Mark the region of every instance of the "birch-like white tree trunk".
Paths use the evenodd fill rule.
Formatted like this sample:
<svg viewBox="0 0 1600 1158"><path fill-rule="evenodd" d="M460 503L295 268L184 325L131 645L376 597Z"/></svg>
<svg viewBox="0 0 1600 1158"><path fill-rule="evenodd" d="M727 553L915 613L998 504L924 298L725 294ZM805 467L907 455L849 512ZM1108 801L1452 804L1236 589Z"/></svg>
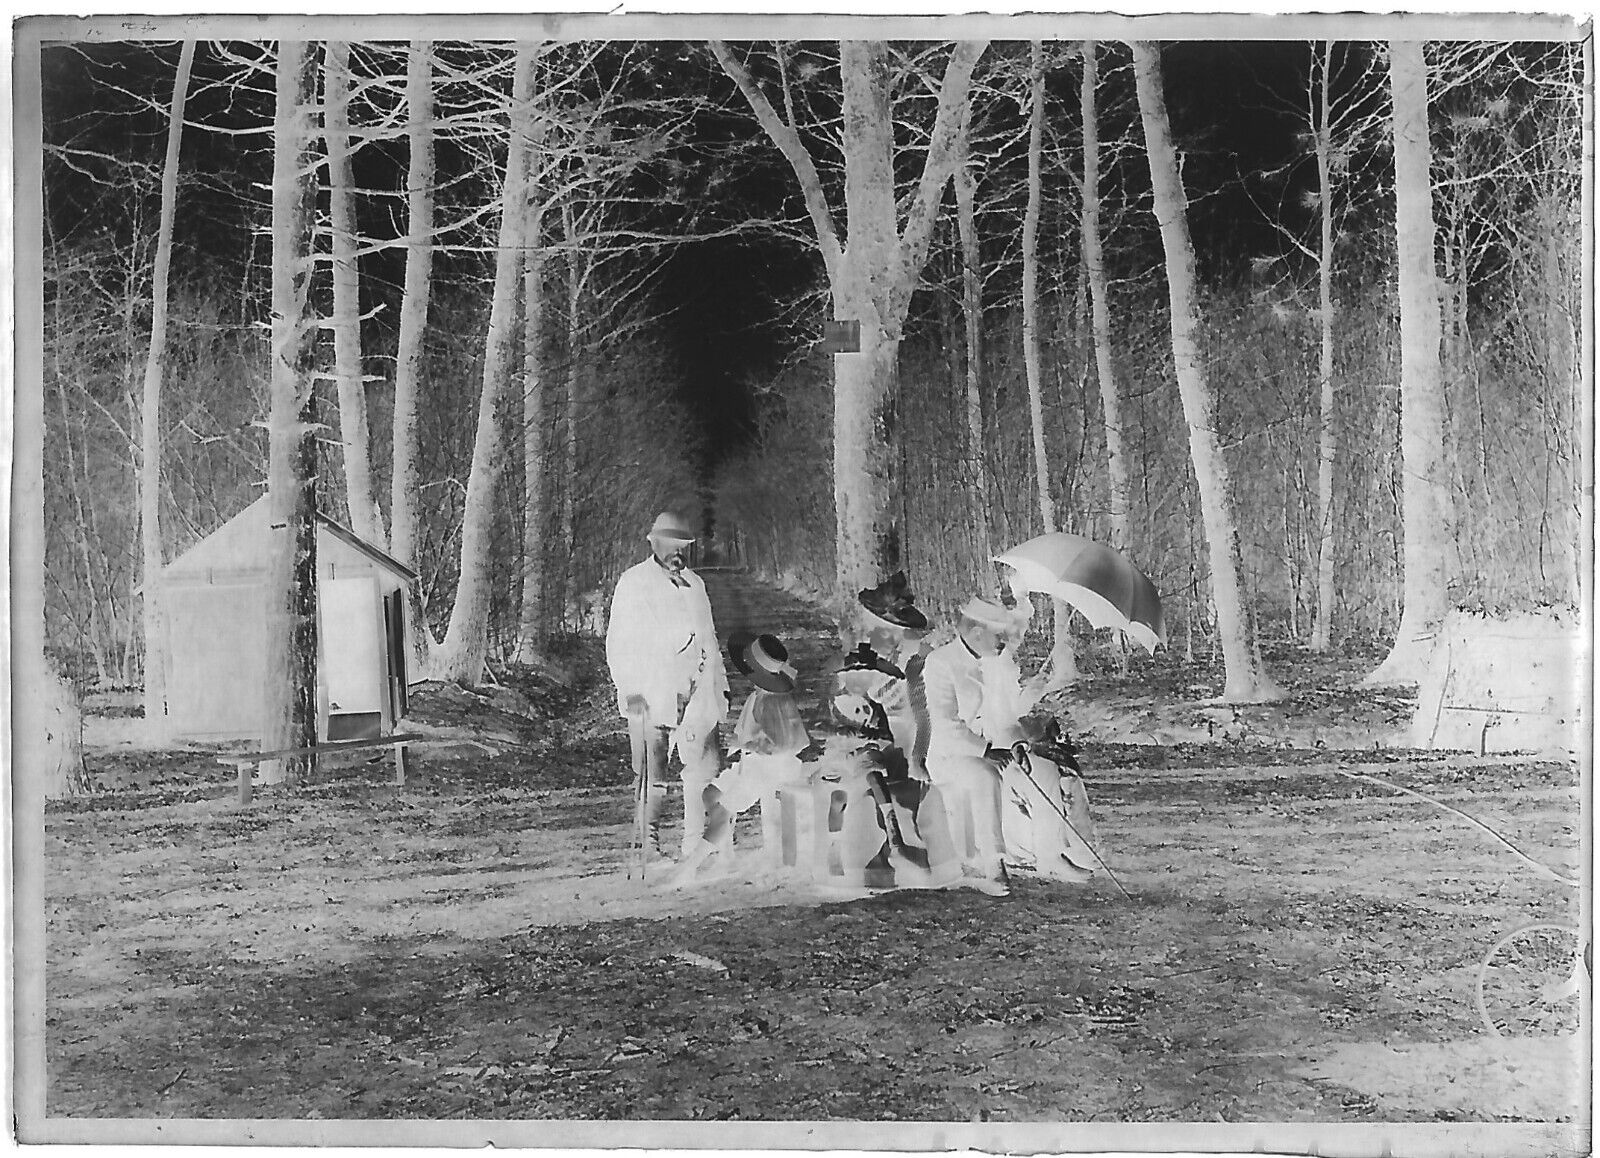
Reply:
<svg viewBox="0 0 1600 1158"><path fill-rule="evenodd" d="M565 263L566 323L566 344L565 407L563 415L562 498L560 512L560 536L565 564L563 594L570 601L577 593L569 589L573 574L573 561L576 543L576 509L578 446L577 432L581 399L580 347L581 341L581 313L584 285L587 279L587 257L576 243L576 216L570 199L562 202L563 229L567 244L567 259Z"/></svg>
<svg viewBox="0 0 1600 1158"><path fill-rule="evenodd" d="M925 262L938 205L957 159L956 139L963 127L973 70L987 46L983 41L955 44L940 84L938 107L915 194L907 199L903 223L896 200L894 123L888 44L874 41L844 41L839 43L842 90L841 132L845 167L844 229L837 227L812 157L793 123L777 112L749 72L722 42L711 42L714 53L796 173L828 275L835 318L860 323L860 352L835 354L834 460L833 473L836 526L836 597L842 625L857 616L853 594L902 566L905 554L896 493L899 434L893 387L904 318Z"/></svg>
<svg viewBox="0 0 1600 1158"><path fill-rule="evenodd" d="M1335 243L1332 168L1330 75L1332 67L1332 44L1323 41L1316 97L1317 119L1315 146L1320 189L1320 238L1318 270L1320 343L1319 358L1320 405L1319 409L1317 601L1310 649L1325 652L1331 645L1335 591L1336 533L1334 509L1334 484L1338 447L1335 421L1333 264Z"/></svg>
<svg viewBox="0 0 1600 1158"><path fill-rule="evenodd" d="M324 132L328 171L333 295L333 311L329 324L333 337L342 456L351 529L375 545L384 545L385 537L372 479L368 414L360 328L358 237L349 126L349 105L353 79L350 69L350 44L330 41L325 47L324 90Z"/></svg>
<svg viewBox="0 0 1600 1158"><path fill-rule="evenodd" d="M420 458L419 407L434 250L434 187L436 165L434 149L433 42L419 39L409 45L406 88L409 154L406 182L407 212L406 263L399 319L392 422L391 515L390 554L397 560L416 570L419 552ZM412 583L407 592L407 621L408 671L420 673L431 670L435 643L417 585Z"/></svg>
<svg viewBox="0 0 1600 1158"><path fill-rule="evenodd" d="M1124 437L1122 393L1114 372L1108 291L1100 217L1099 136L1097 106L1098 69L1097 64L1098 48L1094 40L1082 44L1083 73L1080 90L1083 172L1081 221L1083 252L1091 304L1093 346L1106 440L1111 545L1124 552L1132 548L1130 521L1131 503L1131 483Z"/></svg>
<svg viewBox="0 0 1600 1158"><path fill-rule="evenodd" d="M272 541L265 589L267 637L262 746L268 750L299 749L315 745L318 731L315 500L316 456L312 414L315 325L308 308L316 198L315 167L317 54L311 42L279 41L278 49L272 190L272 318L270 384L268 495ZM292 783L311 774L316 766L315 753L262 763L262 781Z"/></svg>
<svg viewBox="0 0 1600 1158"><path fill-rule="evenodd" d="M861 352L836 355L835 461L834 466L841 592L848 594L903 566L903 543L897 517L898 448L901 435L893 388L901 322L875 279L896 268L899 238L893 162L892 100L882 77L888 67L887 46L880 42L848 41L840 43L847 241L833 293L835 317L861 322Z"/></svg>
<svg viewBox="0 0 1600 1158"><path fill-rule="evenodd" d="M1133 42L1135 78L1151 174L1155 210L1163 240L1166 262L1174 367L1187 425L1207 542L1218 633L1225 669L1224 701L1257 702L1284 697L1284 691L1269 677L1260 661L1252 613L1247 602L1237 515L1238 507L1231 476L1217 432L1215 401L1198 344L1199 321L1194 250L1187 225L1187 205L1166 109L1158 46L1149 42Z"/></svg>
<svg viewBox="0 0 1600 1158"><path fill-rule="evenodd" d="M1401 351L1401 451L1403 464L1404 602L1396 639L1388 656L1366 679L1371 684L1416 683L1426 670L1437 629L1448 609L1448 499L1444 489L1444 402L1440 355L1441 323L1432 202L1427 75L1421 41L1393 41L1389 44L1396 187L1396 229Z"/></svg>
<svg viewBox="0 0 1600 1158"><path fill-rule="evenodd" d="M1030 101L1027 192L1022 238L1022 335L1025 377L1028 392L1037 503L1044 534L1059 529L1053 496L1043 407L1038 294L1038 236L1042 205L1042 148L1045 105L1043 47L1040 41L1033 41L1030 52ZM1077 679L1076 657L1070 639L1070 608L1053 598L1053 643L1050 660L1052 687L1066 686Z"/></svg>
<svg viewBox="0 0 1600 1158"><path fill-rule="evenodd" d="M138 464L139 510L143 580L144 724L149 740L159 743L168 739L166 704L167 664L161 572L164 563L160 514L162 445L161 398L165 374L168 330L169 282L183 124L196 41L184 40L174 81L161 188L161 205L152 282L151 335L144 372L141 409L141 435Z"/></svg>
<svg viewBox="0 0 1600 1158"><path fill-rule="evenodd" d="M88 786L81 755L81 711L76 688L56 670L47 652L46 607L44 444L45 433L44 394L40 387L14 390L9 500L9 656L11 813L13 850L23 863L43 864L44 800L85 792ZM14 290L18 302L35 308L17 310L15 356L18 383L42 383L45 377L44 285L41 278L19 280ZM14 130L20 158L41 156L38 54L17 53L21 115ZM25 162L19 169L14 205L9 201L0 213L9 225L12 219L37 222L44 219L43 186L36 163L28 180ZM23 874L15 883L16 895L29 897L38 916L33 927L41 939L45 933L43 872ZM43 1010L45 990L42 981L36 986L38 1017L21 1019L23 1033L42 1043L45 1031ZM16 238L20 257L38 253L38 231ZM35 1117L44 1117L44 1089L40 1082ZM19 911L16 928L29 918Z"/></svg>
<svg viewBox="0 0 1600 1158"><path fill-rule="evenodd" d="M1042 198L1042 144L1044 105L1044 83L1041 43L1036 40L1031 44L1027 192L1022 232L1022 337L1025 377L1028 394L1036 497L1043 533L1058 530L1051 489L1049 459L1044 424L1038 326L1038 237Z"/></svg>
<svg viewBox="0 0 1600 1158"><path fill-rule="evenodd" d="M986 440L982 405L983 305L981 256L975 216L976 181L963 132L960 144L960 159L953 174L962 257L962 307L965 335L965 384L966 462L971 475L974 526L991 592L994 585L994 571L989 561L995 553L989 516L990 495Z"/></svg>
<svg viewBox="0 0 1600 1158"><path fill-rule="evenodd" d="M43 447L45 425L42 390L23 389L16 392L11 487L12 531L10 545L10 604L12 739L14 821L36 816L30 832L43 833L42 800L83 794L91 788L82 757L81 706L76 686L56 670L47 653ZM42 325L19 344L19 379L41 381L43 373L26 377L27 363L44 347Z"/></svg>
<svg viewBox="0 0 1600 1158"><path fill-rule="evenodd" d="M530 186L526 204L524 280L523 400L522 445L525 493L521 575L522 580L517 657L523 663L539 658L546 626L544 555L545 546L547 459L544 438L546 414L543 349L544 299L544 265L542 243L543 202ZM530 150L529 173L533 172L533 158Z"/></svg>
<svg viewBox="0 0 1600 1158"><path fill-rule="evenodd" d="M499 401L508 384L523 262L522 244L526 190L526 150L531 128L537 44L521 43L516 52L509 124L509 135L490 313L485 340L485 355L474 449L466 493L458 585L447 632L434 659L436 677L473 684L481 679L487 658L491 588L489 555L497 494L503 473L504 433L498 411Z"/></svg>

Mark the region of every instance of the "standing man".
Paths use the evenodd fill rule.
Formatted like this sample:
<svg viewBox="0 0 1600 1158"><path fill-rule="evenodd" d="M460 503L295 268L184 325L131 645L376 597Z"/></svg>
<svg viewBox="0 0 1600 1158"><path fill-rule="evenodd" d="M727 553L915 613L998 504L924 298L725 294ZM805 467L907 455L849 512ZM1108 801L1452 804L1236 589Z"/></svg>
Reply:
<svg viewBox="0 0 1600 1158"><path fill-rule="evenodd" d="M686 550L696 539L684 520L668 512L657 516L648 535L652 556L621 574L613 596L606 637L607 659L618 696L618 710L628 722L638 811L635 822L644 835L647 856L661 857L660 830L666 799L665 773L671 750L676 745L681 761L685 803L684 847L696 840L705 827L703 793L706 785L722 770L717 725L727 712L729 690L704 581L687 568Z"/></svg>

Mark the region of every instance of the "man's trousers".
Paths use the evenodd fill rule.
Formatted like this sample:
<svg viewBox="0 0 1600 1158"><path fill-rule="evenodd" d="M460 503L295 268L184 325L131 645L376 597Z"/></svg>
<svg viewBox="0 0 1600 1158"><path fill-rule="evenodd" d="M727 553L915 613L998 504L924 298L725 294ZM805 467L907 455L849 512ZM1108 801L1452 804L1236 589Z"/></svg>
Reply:
<svg viewBox="0 0 1600 1158"><path fill-rule="evenodd" d="M665 855L659 839L667 800L667 766L673 738L673 729L652 725L642 716L630 716L629 727L636 807L634 819L637 831L643 829L647 854ZM720 742L714 729L695 751L679 752L684 762L679 776L683 787L685 815L680 850L691 848L700 838L706 825L705 789L721 770ZM648 775L648 793L641 793L640 778Z"/></svg>

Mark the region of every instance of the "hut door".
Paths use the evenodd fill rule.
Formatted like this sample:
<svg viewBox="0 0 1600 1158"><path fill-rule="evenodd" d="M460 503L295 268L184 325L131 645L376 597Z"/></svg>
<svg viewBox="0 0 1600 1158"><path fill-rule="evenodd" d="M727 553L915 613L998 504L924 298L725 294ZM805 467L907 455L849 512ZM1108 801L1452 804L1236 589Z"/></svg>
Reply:
<svg viewBox="0 0 1600 1158"><path fill-rule="evenodd" d="M406 661L407 647L405 628L405 591L395 589L384 596L384 614L388 648L388 675L391 719L397 721L403 718L408 708L408 685Z"/></svg>
<svg viewBox="0 0 1600 1158"><path fill-rule="evenodd" d="M371 738L383 734L386 681L382 611L376 579L371 574L346 578L329 578L319 581L319 599L323 676L328 705L327 739Z"/></svg>

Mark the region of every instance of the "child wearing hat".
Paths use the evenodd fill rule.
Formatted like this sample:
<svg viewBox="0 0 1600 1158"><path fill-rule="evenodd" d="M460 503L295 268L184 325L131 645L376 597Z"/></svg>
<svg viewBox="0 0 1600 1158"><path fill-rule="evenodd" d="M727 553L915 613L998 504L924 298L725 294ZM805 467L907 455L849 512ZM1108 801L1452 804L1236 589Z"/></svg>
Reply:
<svg viewBox="0 0 1600 1158"><path fill-rule="evenodd" d="M775 794L786 786L802 786L807 780L800 755L811 743L795 700L796 673L783 643L773 635L736 632L728 640L728 653L736 668L754 684L732 733L735 761L703 790L707 821L699 840L687 848L682 861L671 883L683 885L710 873L704 872L720 855L731 851L734 821L738 814L761 802L764 846L774 854L780 853L785 836L778 827Z"/></svg>

